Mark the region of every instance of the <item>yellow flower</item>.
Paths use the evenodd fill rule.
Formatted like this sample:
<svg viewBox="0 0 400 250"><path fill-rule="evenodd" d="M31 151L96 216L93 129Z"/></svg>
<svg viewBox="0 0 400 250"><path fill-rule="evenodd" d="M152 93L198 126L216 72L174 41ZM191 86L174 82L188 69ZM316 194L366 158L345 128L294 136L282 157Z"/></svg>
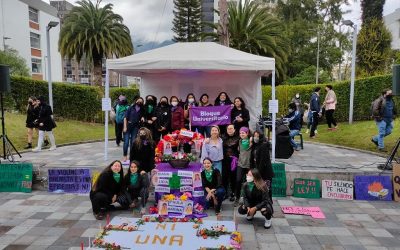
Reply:
<svg viewBox="0 0 400 250"><path fill-rule="evenodd" d="M189 198L185 195L183 195L179 198L183 201L185 201Z"/></svg>

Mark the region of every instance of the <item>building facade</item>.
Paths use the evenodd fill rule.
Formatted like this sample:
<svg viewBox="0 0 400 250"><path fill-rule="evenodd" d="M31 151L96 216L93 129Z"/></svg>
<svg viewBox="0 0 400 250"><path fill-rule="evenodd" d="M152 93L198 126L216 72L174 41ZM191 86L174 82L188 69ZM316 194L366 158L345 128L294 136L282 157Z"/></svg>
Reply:
<svg viewBox="0 0 400 250"><path fill-rule="evenodd" d="M391 33L392 35L392 41L391 45L392 49L399 50L400 50L400 8L398 8L392 13L385 16L384 17L384 21L386 26Z"/></svg>
<svg viewBox="0 0 400 250"><path fill-rule="evenodd" d="M47 62L47 49L46 28L50 22L61 22L57 16L57 11L50 5L40 0L0 0L0 26L1 50L14 49L18 51L19 55L25 59L33 79L42 80L47 80L46 64ZM62 81L62 62L60 53L58 51L58 40L60 29L60 25L49 29L51 61L51 75L53 81Z"/></svg>

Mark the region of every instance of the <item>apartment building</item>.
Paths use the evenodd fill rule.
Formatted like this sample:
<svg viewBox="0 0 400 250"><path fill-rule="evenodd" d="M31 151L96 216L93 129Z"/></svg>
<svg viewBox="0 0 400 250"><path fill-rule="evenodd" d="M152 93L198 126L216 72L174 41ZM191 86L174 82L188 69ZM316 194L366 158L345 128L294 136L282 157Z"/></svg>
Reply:
<svg viewBox="0 0 400 250"><path fill-rule="evenodd" d="M391 45L392 49L399 50L400 50L400 7L393 12L385 16L384 17L384 22L387 28L388 28L392 35L392 41Z"/></svg>

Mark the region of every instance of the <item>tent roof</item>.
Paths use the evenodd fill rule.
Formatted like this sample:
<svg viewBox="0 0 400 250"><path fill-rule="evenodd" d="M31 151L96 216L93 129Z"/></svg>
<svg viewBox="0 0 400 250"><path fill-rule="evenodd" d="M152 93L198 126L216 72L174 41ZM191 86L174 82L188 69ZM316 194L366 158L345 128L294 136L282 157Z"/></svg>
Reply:
<svg viewBox="0 0 400 250"><path fill-rule="evenodd" d="M203 71L249 71L258 72L262 75L274 70L275 64L275 59L266 57L259 56L244 52L211 42L192 42L188 43L176 43L168 46L117 59L107 59L107 69L118 72L125 75L136 75L142 73L159 73L175 71L176 72L184 72L188 70Z"/></svg>

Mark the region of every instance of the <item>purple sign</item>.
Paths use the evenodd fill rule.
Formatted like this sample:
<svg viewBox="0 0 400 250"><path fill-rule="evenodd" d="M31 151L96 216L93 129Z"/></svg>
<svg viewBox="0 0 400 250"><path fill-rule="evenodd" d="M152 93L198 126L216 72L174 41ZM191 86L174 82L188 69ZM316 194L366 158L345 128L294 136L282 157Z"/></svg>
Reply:
<svg viewBox="0 0 400 250"><path fill-rule="evenodd" d="M356 200L382 200L391 201L393 192L391 177L389 176L354 176L355 192L355 196Z"/></svg>
<svg viewBox="0 0 400 250"><path fill-rule="evenodd" d="M48 169L48 188L49 192L55 192L76 193L89 193L91 189L91 182L90 169Z"/></svg>
<svg viewBox="0 0 400 250"><path fill-rule="evenodd" d="M190 109L191 125L194 126L207 126L222 125L226 125L231 123L231 107L232 106L229 105L225 106L219 106L197 107L193 107Z"/></svg>

